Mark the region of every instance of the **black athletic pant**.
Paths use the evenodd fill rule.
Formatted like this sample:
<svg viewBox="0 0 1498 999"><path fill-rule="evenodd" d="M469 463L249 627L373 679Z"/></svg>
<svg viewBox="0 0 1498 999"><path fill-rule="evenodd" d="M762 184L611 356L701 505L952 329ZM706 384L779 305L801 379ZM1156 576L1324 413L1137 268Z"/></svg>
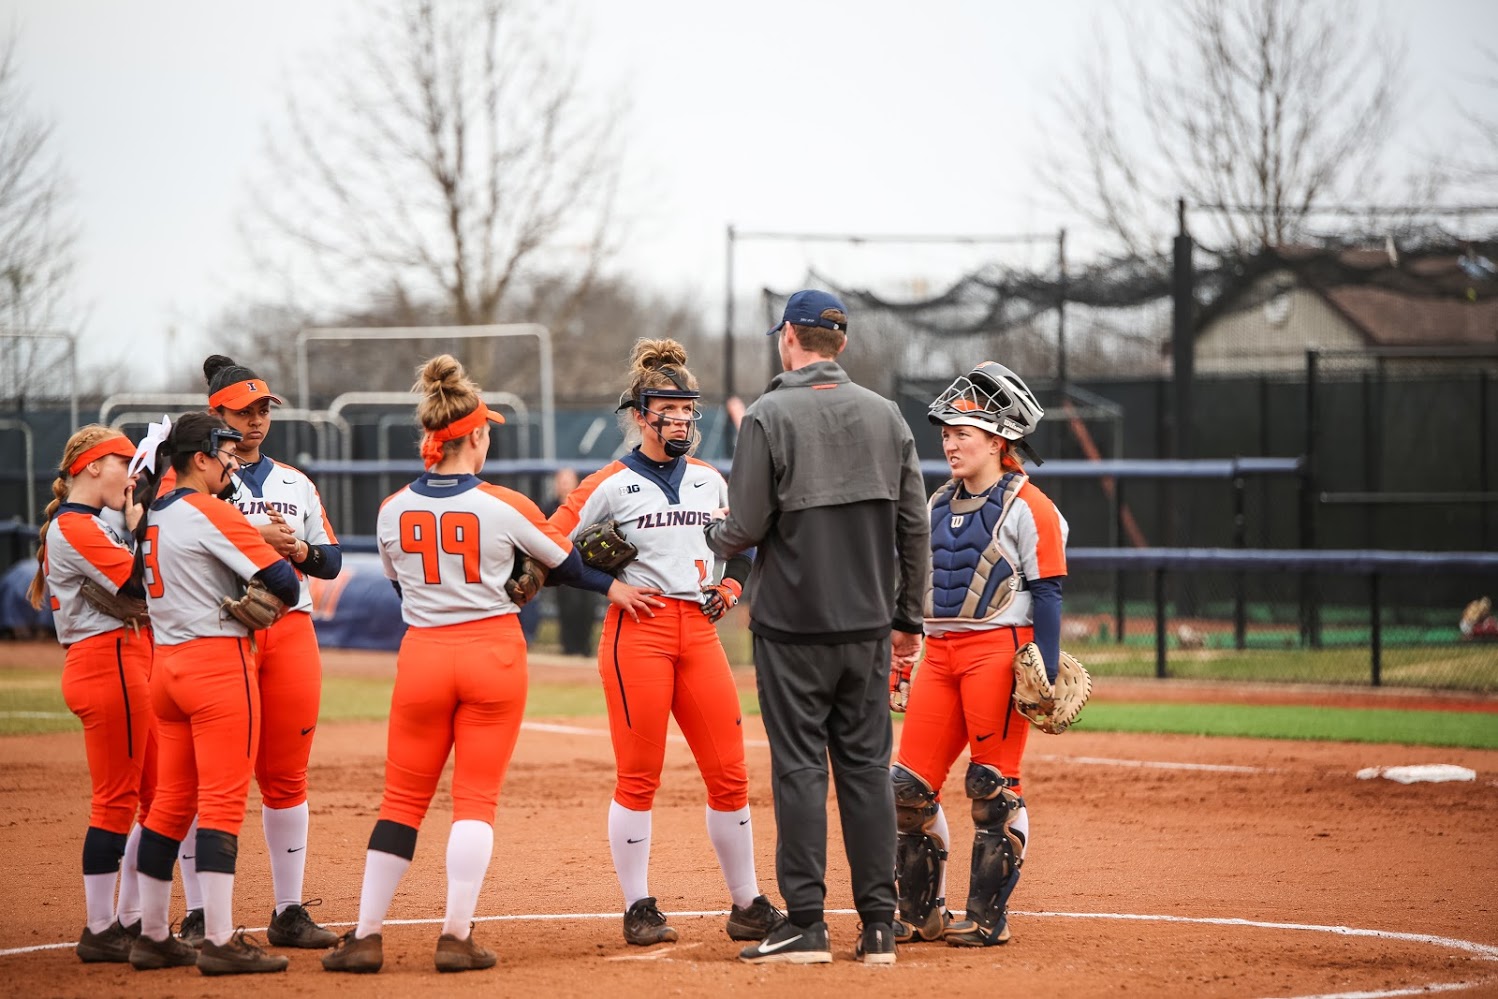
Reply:
<svg viewBox="0 0 1498 999"><path fill-rule="evenodd" d="M828 760L830 756L856 908L865 923L893 921L896 904L894 873L896 822L889 772L892 748L892 732L888 706L890 638L834 645L803 645L774 642L755 634L753 644L760 707L771 750L772 786L777 828L776 869L778 885L792 921L803 924L822 919L826 890Z"/></svg>

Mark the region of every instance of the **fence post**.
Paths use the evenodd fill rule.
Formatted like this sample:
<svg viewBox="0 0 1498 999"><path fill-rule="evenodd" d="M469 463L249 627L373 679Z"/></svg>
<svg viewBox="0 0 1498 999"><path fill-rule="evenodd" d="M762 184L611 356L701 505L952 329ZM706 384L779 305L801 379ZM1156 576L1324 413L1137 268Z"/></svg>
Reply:
<svg viewBox="0 0 1498 999"><path fill-rule="evenodd" d="M1306 353L1306 392L1304 465L1301 478L1300 548L1311 551L1316 547L1317 479L1316 470L1319 409L1318 390L1318 372L1319 351L1310 347ZM1302 646L1320 648L1321 640L1316 588L1313 573L1308 570L1300 574L1300 622Z"/></svg>
<svg viewBox="0 0 1498 999"><path fill-rule="evenodd" d="M1124 645L1126 620L1125 601L1125 576L1122 569L1114 569L1114 582L1115 604L1114 610L1116 642L1120 645ZM1115 543L1121 544L1123 533L1124 488L1125 480L1118 477L1115 481L1114 507L1116 526L1116 538L1121 539Z"/></svg>
<svg viewBox="0 0 1498 999"><path fill-rule="evenodd" d="M1376 687L1381 685L1381 599L1379 574L1375 572L1370 575L1370 612L1371 684Z"/></svg>
<svg viewBox="0 0 1498 999"><path fill-rule="evenodd" d="M1166 585L1166 573L1164 569L1158 569L1155 574L1155 625L1156 647L1156 678L1167 678L1166 655L1167 636L1165 603Z"/></svg>
<svg viewBox="0 0 1498 999"><path fill-rule="evenodd" d="M1236 649L1244 650L1246 642L1246 593L1246 574L1240 570L1235 575L1234 600L1234 640ZM1233 534L1234 548L1246 548L1245 478L1240 472L1234 476L1232 485L1234 500Z"/></svg>

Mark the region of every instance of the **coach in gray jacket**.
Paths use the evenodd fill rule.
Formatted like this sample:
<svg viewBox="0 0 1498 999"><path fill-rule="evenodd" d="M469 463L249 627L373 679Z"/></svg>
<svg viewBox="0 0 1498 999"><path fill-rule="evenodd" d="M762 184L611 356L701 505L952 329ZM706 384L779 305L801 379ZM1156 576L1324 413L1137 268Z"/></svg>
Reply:
<svg viewBox="0 0 1498 999"><path fill-rule="evenodd" d="M893 962L895 815L888 775L892 744L888 691L891 654L911 658L919 653L930 552L924 488L911 431L892 402L850 381L836 360L848 341L844 304L828 293L809 289L791 296L776 334L784 370L743 416L729 484L729 514L706 528L709 546L723 557L757 545L751 576L751 623L759 700L772 754L772 785L777 823L777 878L789 918L776 932L741 953L743 961L811 963L831 960L824 917L829 752L856 902L864 927L854 953L872 964Z"/></svg>

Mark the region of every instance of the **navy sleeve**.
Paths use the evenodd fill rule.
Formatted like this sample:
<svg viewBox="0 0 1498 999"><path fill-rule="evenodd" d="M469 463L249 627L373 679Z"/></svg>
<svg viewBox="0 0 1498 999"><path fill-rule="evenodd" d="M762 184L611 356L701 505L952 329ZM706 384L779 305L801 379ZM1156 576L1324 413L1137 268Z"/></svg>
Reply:
<svg viewBox="0 0 1498 999"><path fill-rule="evenodd" d="M300 564L292 563L305 575L322 579L336 579L341 569L341 547L337 544L325 544L323 545L308 545L307 558Z"/></svg>
<svg viewBox="0 0 1498 999"><path fill-rule="evenodd" d="M1062 609L1062 576L1031 581L1030 587L1033 603L1034 640L1041 653L1049 680L1054 683L1058 672L1060 647L1060 629Z"/></svg>
<svg viewBox="0 0 1498 999"><path fill-rule="evenodd" d="M729 557L726 561L723 574L723 579L731 579L738 583L742 589L752 568L752 562L756 549L752 548Z"/></svg>
<svg viewBox="0 0 1498 999"><path fill-rule="evenodd" d="M270 592L289 606L294 606L299 602L301 593L300 582L295 571L287 560L282 559L255 574L254 578L258 578Z"/></svg>
<svg viewBox="0 0 1498 999"><path fill-rule="evenodd" d="M547 584L560 583L583 589L605 594L616 580L611 576L584 563L577 549L573 548L562 563L550 570L547 577Z"/></svg>
<svg viewBox="0 0 1498 999"><path fill-rule="evenodd" d="M398 597L403 599L403 591L398 581L394 579L389 580Z"/></svg>

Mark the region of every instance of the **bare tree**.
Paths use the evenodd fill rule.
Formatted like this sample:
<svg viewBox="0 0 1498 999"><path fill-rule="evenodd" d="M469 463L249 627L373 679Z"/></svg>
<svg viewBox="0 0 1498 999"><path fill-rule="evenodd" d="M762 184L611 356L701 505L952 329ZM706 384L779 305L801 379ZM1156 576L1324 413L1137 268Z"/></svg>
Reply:
<svg viewBox="0 0 1498 999"><path fill-rule="evenodd" d="M0 326L19 333L41 332L60 324L74 261L72 252L76 231L68 216L71 188L56 151L51 122L29 111L17 64L17 38L13 35L0 40ZM45 372L65 370L51 344L0 337L0 368L6 372L0 395L13 396L47 390L42 381Z"/></svg>
<svg viewBox="0 0 1498 999"><path fill-rule="evenodd" d="M1203 236L1220 249L1248 250L1295 241L1314 210L1350 196L1366 201L1394 124L1404 70L1404 48L1384 37L1369 6L1348 0L1175 0L1167 32L1150 32L1133 22L1126 36L1131 77L1115 71L1113 50L1103 38L1082 80L1065 86L1056 99L1066 130L1066 157L1053 157L1042 180L1136 257L1162 251L1177 197L1210 212Z"/></svg>
<svg viewBox="0 0 1498 999"><path fill-rule="evenodd" d="M323 90L288 98L286 131L272 137L270 175L257 186L251 243L262 262L272 265L304 297L309 263L338 298L339 311L351 310L375 295L398 311L437 309L429 321L462 324L494 322L521 316L526 283L540 272L571 274L575 291L586 292L610 248L617 167L616 108L585 106L576 66L568 63L565 40L546 28L559 9L529 0L387 0L374 13L376 26L350 49L356 58L339 66ZM561 316L522 316L558 324L566 320L566 302Z"/></svg>

